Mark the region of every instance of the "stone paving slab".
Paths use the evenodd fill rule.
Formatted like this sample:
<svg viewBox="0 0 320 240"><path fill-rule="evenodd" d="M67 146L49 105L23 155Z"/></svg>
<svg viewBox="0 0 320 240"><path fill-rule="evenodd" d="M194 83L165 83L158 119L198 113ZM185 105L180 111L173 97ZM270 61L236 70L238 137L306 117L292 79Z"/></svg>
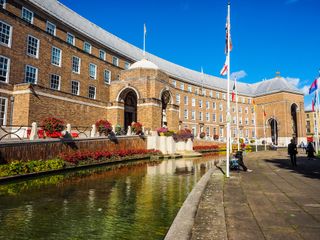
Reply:
<svg viewBox="0 0 320 240"><path fill-rule="evenodd" d="M231 178L226 178L220 174L212 177L203 194L196 217L192 235L192 239L212 240L219 239L234 239L238 240L263 239L282 239L280 240L293 239L320 240L320 159L312 160L307 159L304 155L298 155L297 168L292 168L288 157L285 150L273 151L251 153L245 156L245 164L254 171L251 173L241 171L237 172L231 172ZM222 233L224 229L227 233Z"/></svg>

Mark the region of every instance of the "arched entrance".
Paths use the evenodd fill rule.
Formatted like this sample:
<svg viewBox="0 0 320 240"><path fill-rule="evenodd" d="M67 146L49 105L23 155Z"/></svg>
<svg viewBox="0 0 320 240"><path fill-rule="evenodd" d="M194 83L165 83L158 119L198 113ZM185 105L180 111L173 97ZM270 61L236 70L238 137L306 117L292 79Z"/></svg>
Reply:
<svg viewBox="0 0 320 240"><path fill-rule="evenodd" d="M292 127L292 137L295 139L299 138L298 137L298 132L297 115L297 111L298 107L295 103L291 105L291 111Z"/></svg>
<svg viewBox="0 0 320 240"><path fill-rule="evenodd" d="M269 123L271 131L271 138L272 142L274 145L278 145L278 123L276 119L272 118L270 120L269 118Z"/></svg>
<svg viewBox="0 0 320 240"><path fill-rule="evenodd" d="M161 120L161 124L162 128L163 126L167 126L168 125L167 114L167 107L170 102L171 98L171 95L169 91L167 90L166 90L162 92L161 96L162 112L161 116L162 116Z"/></svg>
<svg viewBox="0 0 320 240"><path fill-rule="evenodd" d="M137 96L136 92L132 89L129 88L124 90L121 93L120 98L124 103L124 127L127 131L128 126L130 126L132 122L136 122L137 120Z"/></svg>

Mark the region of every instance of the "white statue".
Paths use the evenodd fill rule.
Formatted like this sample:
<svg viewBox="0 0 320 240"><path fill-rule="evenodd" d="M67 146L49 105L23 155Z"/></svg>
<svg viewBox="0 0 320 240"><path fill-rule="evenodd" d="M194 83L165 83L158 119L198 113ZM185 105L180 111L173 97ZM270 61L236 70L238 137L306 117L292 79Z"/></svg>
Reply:
<svg viewBox="0 0 320 240"><path fill-rule="evenodd" d="M164 108L162 112L162 117L163 127L166 127L167 125L167 120L166 111Z"/></svg>

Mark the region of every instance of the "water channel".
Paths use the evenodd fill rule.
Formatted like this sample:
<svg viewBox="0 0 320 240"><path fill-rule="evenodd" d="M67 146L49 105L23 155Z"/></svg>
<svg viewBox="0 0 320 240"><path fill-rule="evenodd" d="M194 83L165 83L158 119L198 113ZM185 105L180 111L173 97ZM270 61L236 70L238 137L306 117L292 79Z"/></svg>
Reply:
<svg viewBox="0 0 320 240"><path fill-rule="evenodd" d="M121 239L146 239L150 240L163 239L178 211L195 184L207 170L214 166L214 161L222 157L217 155L198 159L180 159L149 162L137 162L92 168L84 170L40 177L35 179L23 180L6 184L0 184L0 239L12 240L29 239L63 240L68 239L110 239L114 240Z"/></svg>

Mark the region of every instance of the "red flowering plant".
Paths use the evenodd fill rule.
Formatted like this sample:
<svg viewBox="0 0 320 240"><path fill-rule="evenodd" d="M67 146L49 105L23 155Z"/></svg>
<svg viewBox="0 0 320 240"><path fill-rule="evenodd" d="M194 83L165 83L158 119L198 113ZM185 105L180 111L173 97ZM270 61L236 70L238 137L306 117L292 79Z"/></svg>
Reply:
<svg viewBox="0 0 320 240"><path fill-rule="evenodd" d="M203 139L206 135L206 133L205 132L201 132L200 134L200 138Z"/></svg>
<svg viewBox="0 0 320 240"><path fill-rule="evenodd" d="M65 127L64 125L64 121L60 119L53 117L50 117L43 119L41 123L42 128L45 132L48 137L53 137L57 138L62 136L61 131L63 131Z"/></svg>
<svg viewBox="0 0 320 240"><path fill-rule="evenodd" d="M194 145L193 150L198 151L206 151L215 150L219 149L219 146L217 145L208 145L204 146L195 146Z"/></svg>
<svg viewBox="0 0 320 240"><path fill-rule="evenodd" d="M215 134L213 138L215 139L213 140L218 140L219 139L219 135Z"/></svg>
<svg viewBox="0 0 320 240"><path fill-rule="evenodd" d="M132 131L136 134L138 135L142 134L142 124L138 122L132 122L131 127L132 127Z"/></svg>
<svg viewBox="0 0 320 240"><path fill-rule="evenodd" d="M105 134L103 135L108 136L112 131L112 126L110 122L106 120L100 120L96 122L97 131L98 131L100 135Z"/></svg>
<svg viewBox="0 0 320 240"><path fill-rule="evenodd" d="M177 133L173 135L174 140L178 142L181 141L187 141L189 139L193 140L194 139L194 135L192 134L190 129L182 129L177 132Z"/></svg>

